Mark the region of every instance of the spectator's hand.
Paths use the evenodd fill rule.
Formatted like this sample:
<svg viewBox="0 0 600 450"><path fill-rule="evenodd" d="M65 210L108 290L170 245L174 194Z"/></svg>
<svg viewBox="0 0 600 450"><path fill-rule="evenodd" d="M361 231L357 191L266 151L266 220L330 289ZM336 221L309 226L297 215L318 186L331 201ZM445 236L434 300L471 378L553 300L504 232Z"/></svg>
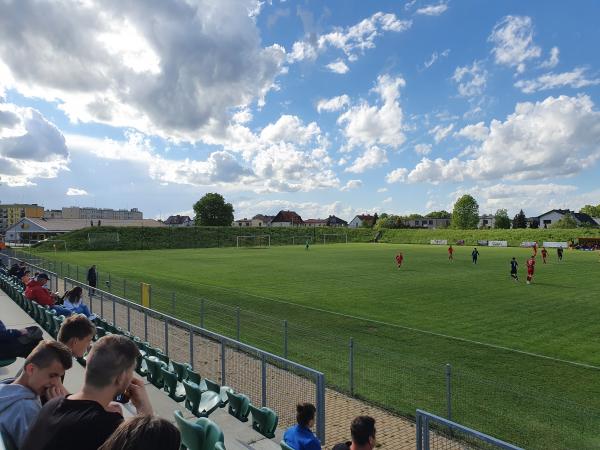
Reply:
<svg viewBox="0 0 600 450"><path fill-rule="evenodd" d="M107 407L105 409L106 411L121 414L119 415L123 416L123 411L121 406L118 402L112 401L111 401Z"/></svg>
<svg viewBox="0 0 600 450"><path fill-rule="evenodd" d="M140 378L134 377L131 382L128 388L129 393L132 404L135 406L139 414L146 415L153 415L153 409L151 403L144 385L144 383Z"/></svg>
<svg viewBox="0 0 600 450"><path fill-rule="evenodd" d="M51 387L46 390L46 397L49 401L50 400L57 397L63 397L69 395L69 393L66 389L62 384L63 383L59 382L57 384Z"/></svg>

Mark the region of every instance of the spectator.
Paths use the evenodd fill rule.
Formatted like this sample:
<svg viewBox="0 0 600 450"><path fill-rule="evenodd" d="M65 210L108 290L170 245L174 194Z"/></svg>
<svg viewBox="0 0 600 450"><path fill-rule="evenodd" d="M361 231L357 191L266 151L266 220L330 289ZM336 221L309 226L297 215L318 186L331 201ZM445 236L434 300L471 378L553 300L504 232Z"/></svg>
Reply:
<svg viewBox="0 0 600 450"><path fill-rule="evenodd" d="M23 329L7 329L2 321L0 321L0 359L6 359L19 357L26 358L42 339L42 331L39 327L34 326Z"/></svg>
<svg viewBox="0 0 600 450"><path fill-rule="evenodd" d="M376 442L375 435L376 431L375 426L375 419L368 416L358 416L351 422L351 435L352 441L335 445L332 450L371 450L375 448Z"/></svg>
<svg viewBox="0 0 600 450"><path fill-rule="evenodd" d="M58 298L58 296L49 292L45 287L45 286L49 279L45 273L41 273L37 275L36 279L32 280L28 283L24 292L24 295L27 299L36 301L39 305L47 306L54 310L61 315L68 316L72 313L67 309L55 304Z"/></svg>
<svg viewBox="0 0 600 450"><path fill-rule="evenodd" d="M55 341L41 341L26 359L22 373L11 384L0 384L0 431L14 448L20 448L24 441L27 431L36 419L41 409L40 396L44 394L49 398L55 398L63 394L62 386L60 379L72 365L71 353L64 345Z"/></svg>
<svg viewBox="0 0 600 450"><path fill-rule="evenodd" d="M72 289L64 293L63 300L63 307L67 309L73 314L83 314L92 321L96 316L91 313L87 305L84 304L82 296L83 292L82 287L77 286Z"/></svg>
<svg viewBox="0 0 600 450"><path fill-rule="evenodd" d="M30 429L21 450L95 450L102 445L123 421L121 406L112 401L117 395L126 392L140 415L152 415L152 408L142 380L134 377L134 370L139 352L135 344L125 336L111 335L102 338L96 342L88 356L83 387L78 393L62 398L56 398L48 402L41 410L37 419Z"/></svg>
<svg viewBox="0 0 600 450"><path fill-rule="evenodd" d="M31 273L29 270L25 270L25 271L21 277L21 282L26 286L31 280Z"/></svg>
<svg viewBox="0 0 600 450"><path fill-rule="evenodd" d="M98 450L179 450L180 446L180 433L176 426L164 419L154 416L139 416L123 422L109 438Z"/></svg>
<svg viewBox="0 0 600 450"><path fill-rule="evenodd" d="M321 445L318 439L311 430L315 422L315 415L316 409L314 405L310 403L297 404L297 424L287 429L284 434L283 439L289 446L296 450L321 450Z"/></svg>
<svg viewBox="0 0 600 450"><path fill-rule="evenodd" d="M74 314L64 320L57 335L57 340L67 346L75 358L82 358L88 350L96 332L95 325L83 315L78 314Z"/></svg>
<svg viewBox="0 0 600 450"><path fill-rule="evenodd" d="M87 276L87 280L88 284L91 288L89 293L92 295L95 293L95 288L97 284L97 276L96 265L92 265L88 271Z"/></svg>

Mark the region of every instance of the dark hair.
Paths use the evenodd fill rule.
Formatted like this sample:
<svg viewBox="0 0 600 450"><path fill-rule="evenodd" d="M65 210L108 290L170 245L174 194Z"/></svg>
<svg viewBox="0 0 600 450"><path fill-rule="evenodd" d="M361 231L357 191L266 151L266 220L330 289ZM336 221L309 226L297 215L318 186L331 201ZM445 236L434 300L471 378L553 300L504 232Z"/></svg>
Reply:
<svg viewBox="0 0 600 450"><path fill-rule="evenodd" d="M49 367L54 361L59 361L66 371L72 367L72 355L69 349L63 344L57 341L42 340L38 344L31 352L26 359L24 365L33 364L41 369Z"/></svg>
<svg viewBox="0 0 600 450"><path fill-rule="evenodd" d="M91 335L95 335L96 331L95 325L83 314L73 314L64 320L59 330L57 337L58 341L66 344L71 338L83 339Z"/></svg>
<svg viewBox="0 0 600 450"><path fill-rule="evenodd" d="M297 405L296 410L297 408L297 422L301 425L307 427L310 421L314 419L316 409L314 405L310 403L303 403Z"/></svg>
<svg viewBox="0 0 600 450"><path fill-rule="evenodd" d="M115 378L127 370L133 368L140 354L138 348L131 340L124 336L118 335L107 335L98 340L94 345L87 359L85 375L85 383L97 388L103 388L108 386L113 383Z"/></svg>
<svg viewBox="0 0 600 450"><path fill-rule="evenodd" d="M368 443L370 437L374 437L376 432L375 427L375 419L369 416L358 416L352 421L351 426L351 434L353 442L359 445L364 445Z"/></svg>
<svg viewBox="0 0 600 450"><path fill-rule="evenodd" d="M63 299L67 299L71 302L73 303L80 300L82 293L83 292L81 287L77 286L72 289L64 293Z"/></svg>
<svg viewBox="0 0 600 450"><path fill-rule="evenodd" d="M139 415L127 420L125 420L98 450L179 450L180 446L180 433L176 426L165 419L154 416Z"/></svg>

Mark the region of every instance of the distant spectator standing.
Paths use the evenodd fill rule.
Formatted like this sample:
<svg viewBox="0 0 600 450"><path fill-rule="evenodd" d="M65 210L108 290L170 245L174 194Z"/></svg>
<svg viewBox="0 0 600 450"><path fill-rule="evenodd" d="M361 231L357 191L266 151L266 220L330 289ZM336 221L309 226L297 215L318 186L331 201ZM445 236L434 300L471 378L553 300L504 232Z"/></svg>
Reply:
<svg viewBox="0 0 600 450"><path fill-rule="evenodd" d="M104 444L98 450L179 450L181 438L180 433L177 427L167 420L156 416L138 416L123 422Z"/></svg>
<svg viewBox="0 0 600 450"><path fill-rule="evenodd" d="M561 247L557 247L557 256L559 261L562 261L563 255L563 248Z"/></svg>
<svg viewBox="0 0 600 450"><path fill-rule="evenodd" d="M92 295L95 293L95 289L94 289L97 285L97 276L96 265L92 265L89 269L87 275L87 282L88 284L91 288L89 293Z"/></svg>
<svg viewBox="0 0 600 450"><path fill-rule="evenodd" d="M321 450L321 445L318 439L311 430L315 423L315 415L316 409L314 405L310 403L297 404L297 425L291 427L286 430L283 437L284 442L289 446L296 450Z"/></svg>
<svg viewBox="0 0 600 450"><path fill-rule="evenodd" d="M477 264L477 260L479 255L478 249L476 248L474 248L472 252L472 260L473 264Z"/></svg>
<svg viewBox="0 0 600 450"><path fill-rule="evenodd" d="M66 370L70 369L72 365L71 353L64 345L55 341L41 341L26 359L21 373L11 384L0 384L0 430L14 448L21 448L28 430L36 419L41 408L40 396L45 394L47 398L54 398L63 395L61 379Z"/></svg>
<svg viewBox="0 0 600 450"><path fill-rule="evenodd" d="M26 358L42 339L42 331L39 327L35 326L23 329L7 329L2 321L0 321L0 359L6 359L19 357Z"/></svg>
<svg viewBox="0 0 600 450"><path fill-rule="evenodd" d="M376 434L375 423L375 419L369 416L358 416L351 422L351 433L352 441L338 444L334 446L332 450L371 450L375 448L376 443L375 432Z"/></svg>

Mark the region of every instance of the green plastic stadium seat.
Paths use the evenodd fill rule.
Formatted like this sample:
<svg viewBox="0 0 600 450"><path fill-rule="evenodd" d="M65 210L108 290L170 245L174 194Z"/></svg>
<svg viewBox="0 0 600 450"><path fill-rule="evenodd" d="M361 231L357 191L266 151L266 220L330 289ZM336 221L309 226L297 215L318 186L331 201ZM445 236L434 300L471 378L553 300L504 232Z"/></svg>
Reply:
<svg viewBox="0 0 600 450"><path fill-rule="evenodd" d="M264 436L270 439L274 437L274 433L278 423L278 416L274 411L267 407L257 408L251 404L249 406L252 416L252 428Z"/></svg>
<svg viewBox="0 0 600 450"><path fill-rule="evenodd" d="M284 450L296 450L294 449L288 445L283 441L281 441L280 444L281 449Z"/></svg>
<svg viewBox="0 0 600 450"><path fill-rule="evenodd" d="M226 393L233 390L227 386L221 386L217 383L211 380L205 378L204 381L206 385L207 391L212 391L219 395L220 401L220 408L226 405L229 399ZM201 387L202 390L202 386Z"/></svg>
<svg viewBox="0 0 600 450"><path fill-rule="evenodd" d="M185 407L198 417L207 417L216 409L220 406L220 398L218 394L212 391L208 391L202 392L198 384L185 380L183 382L186 395L185 402Z"/></svg>
<svg viewBox="0 0 600 450"><path fill-rule="evenodd" d="M184 386L178 382L177 373L169 371L166 367L161 367L162 376L164 384L163 386L165 391L168 392L170 398L171 398L177 402L183 401L186 398Z"/></svg>
<svg viewBox="0 0 600 450"><path fill-rule="evenodd" d="M157 388L162 389L164 384L161 368L166 366L163 362L159 360L155 357L144 357L147 367L147 380L151 383Z"/></svg>
<svg viewBox="0 0 600 450"><path fill-rule="evenodd" d="M181 433L181 448L191 450L207 450L224 449L224 435L220 428L213 422L206 418L201 418L194 421L189 421L184 418L180 411L175 411L174 415L178 427ZM219 441L223 445L220 447L216 446Z"/></svg>
<svg viewBox="0 0 600 450"><path fill-rule="evenodd" d="M216 443L214 447L214 450L226 450L224 443L219 441L219 442Z"/></svg>
<svg viewBox="0 0 600 450"><path fill-rule="evenodd" d="M229 403L228 410L229 414L233 416L242 422L248 421L249 409L250 402L248 397L244 394L236 393L231 390L226 392L227 397L228 395Z"/></svg>
<svg viewBox="0 0 600 450"><path fill-rule="evenodd" d="M161 351L158 349L156 349L156 355L155 355L159 360L163 362L168 366L169 366L170 360L170 358Z"/></svg>
<svg viewBox="0 0 600 450"><path fill-rule="evenodd" d="M186 363L181 363L171 360L171 364L175 373L177 374L177 378L179 382L181 382L185 379L187 379L187 371L188 367L191 371L192 370L190 365Z"/></svg>
<svg viewBox="0 0 600 450"><path fill-rule="evenodd" d="M100 326L96 326L96 340L101 338L106 335L106 329Z"/></svg>
<svg viewBox="0 0 600 450"><path fill-rule="evenodd" d="M65 318L63 315L55 315L51 317L54 323L54 327L55 331L54 337L56 338L63 322Z"/></svg>

